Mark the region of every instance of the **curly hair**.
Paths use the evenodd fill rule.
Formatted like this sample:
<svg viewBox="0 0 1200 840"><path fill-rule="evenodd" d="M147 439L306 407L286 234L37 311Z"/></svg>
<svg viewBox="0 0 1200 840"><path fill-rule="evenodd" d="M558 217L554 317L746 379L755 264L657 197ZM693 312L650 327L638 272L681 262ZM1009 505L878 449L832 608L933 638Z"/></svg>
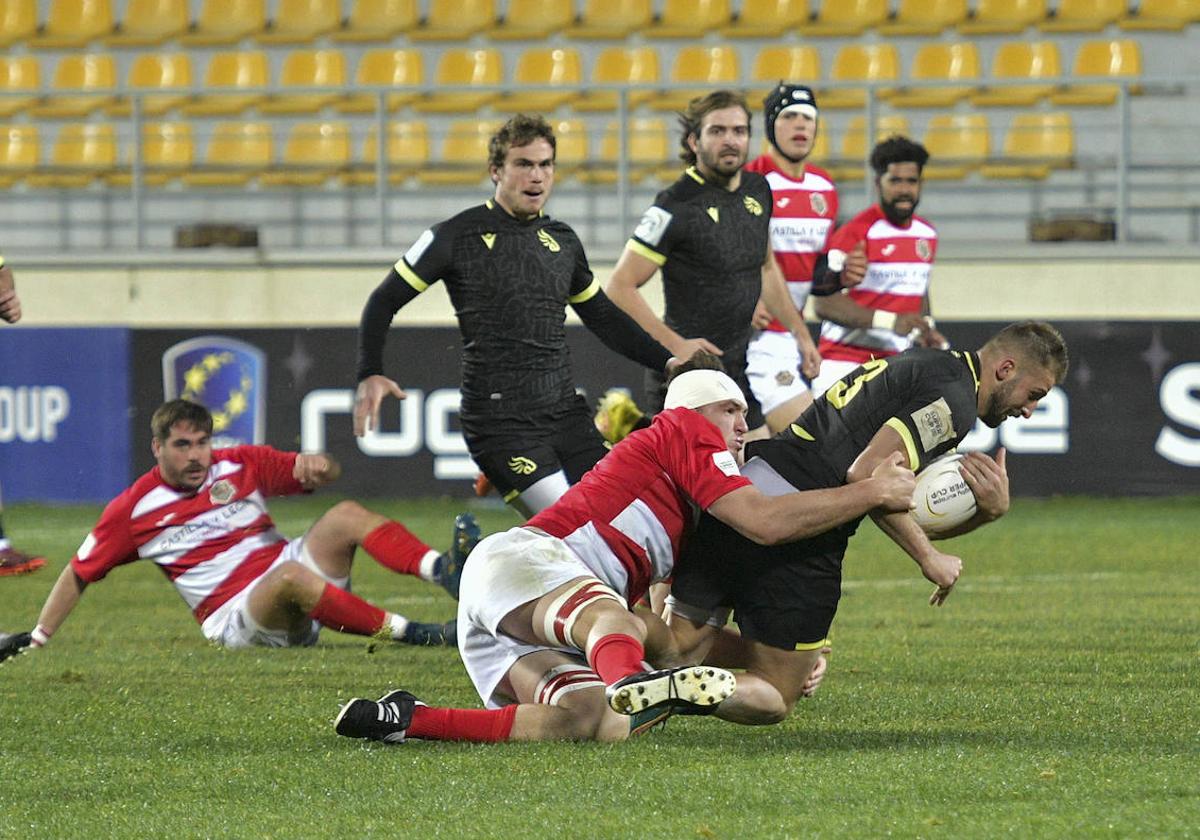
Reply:
<svg viewBox="0 0 1200 840"><path fill-rule="evenodd" d="M556 150L556 141L552 126L540 115L517 114L508 120L489 140L489 165L499 168L503 166L508 150L513 147L524 146L538 139L544 139L550 144L552 151Z"/></svg>
<svg viewBox="0 0 1200 840"><path fill-rule="evenodd" d="M871 153L870 164L877 176L881 176L886 173L890 164L897 163L915 163L920 172L930 157L925 147L919 143L901 135L893 135L875 145Z"/></svg>
<svg viewBox="0 0 1200 840"><path fill-rule="evenodd" d="M677 114L682 132L680 142L681 150L678 157L687 165L692 167L697 161L697 156L688 143L688 138L694 136L698 139L704 117L715 111L738 106L745 112L748 124L752 115L746 99L740 92L729 90L717 90L703 96L692 99L685 110Z"/></svg>

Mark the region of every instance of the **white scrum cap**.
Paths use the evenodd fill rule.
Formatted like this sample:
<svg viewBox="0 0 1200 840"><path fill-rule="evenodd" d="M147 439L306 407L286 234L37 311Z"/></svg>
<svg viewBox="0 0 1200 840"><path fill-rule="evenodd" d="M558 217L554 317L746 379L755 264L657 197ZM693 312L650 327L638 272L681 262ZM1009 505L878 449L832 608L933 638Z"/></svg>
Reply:
<svg viewBox="0 0 1200 840"><path fill-rule="evenodd" d="M712 370L692 370L676 376L670 383L664 400L664 409L670 409L679 407L696 408L712 403L730 400L737 402L744 410L747 406L746 400L738 385L724 372Z"/></svg>

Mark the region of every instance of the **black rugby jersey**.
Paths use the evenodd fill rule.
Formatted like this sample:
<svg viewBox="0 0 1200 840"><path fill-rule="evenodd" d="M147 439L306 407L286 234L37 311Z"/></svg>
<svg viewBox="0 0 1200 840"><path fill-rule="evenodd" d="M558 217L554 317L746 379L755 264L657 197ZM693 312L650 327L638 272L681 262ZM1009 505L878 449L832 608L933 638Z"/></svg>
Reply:
<svg viewBox="0 0 1200 840"><path fill-rule="evenodd" d="M665 305L664 322L684 338L707 338L729 355L743 359L751 333L751 318L761 292L761 269L765 261L772 205L771 189L762 174L743 171L738 189L731 191L710 183L692 166L671 186L660 192L637 226L627 247L659 265L663 276Z"/></svg>
<svg viewBox="0 0 1200 840"><path fill-rule="evenodd" d="M956 447L974 427L978 415L979 361L978 353L916 348L895 356L870 361L846 375L821 396L787 429L760 447L755 442L747 446L747 458L759 455L791 482L789 464L817 457L830 469L829 475L842 484L851 465L884 425L895 429L902 438L912 467L917 470ZM796 476L795 486L802 486L806 480ZM807 467L803 475L811 477L813 471Z"/></svg>
<svg viewBox="0 0 1200 840"><path fill-rule="evenodd" d="M463 341L462 411L467 414L506 406L530 411L562 404L573 396L574 390L564 327L564 304L585 299L599 290L576 234L568 225L544 215L521 222L491 200L434 226L419 238L395 266L402 277L419 291L440 279L445 283L457 317Z"/></svg>

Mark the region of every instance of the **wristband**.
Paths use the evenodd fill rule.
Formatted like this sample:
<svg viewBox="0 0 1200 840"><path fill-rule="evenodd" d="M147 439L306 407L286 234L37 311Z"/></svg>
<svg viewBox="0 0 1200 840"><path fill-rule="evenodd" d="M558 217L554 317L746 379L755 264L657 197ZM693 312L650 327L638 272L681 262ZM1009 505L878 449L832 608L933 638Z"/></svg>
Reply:
<svg viewBox="0 0 1200 840"><path fill-rule="evenodd" d="M39 648L45 645L49 640L52 634L48 632L39 624L30 633L33 646Z"/></svg>
<svg viewBox="0 0 1200 840"><path fill-rule="evenodd" d="M827 255L827 263L829 270L835 273L840 273L844 268L847 255L844 251L837 249L831 249Z"/></svg>
<svg viewBox="0 0 1200 840"><path fill-rule="evenodd" d="M893 331L897 320L897 313L876 309L873 314L871 324L872 328Z"/></svg>

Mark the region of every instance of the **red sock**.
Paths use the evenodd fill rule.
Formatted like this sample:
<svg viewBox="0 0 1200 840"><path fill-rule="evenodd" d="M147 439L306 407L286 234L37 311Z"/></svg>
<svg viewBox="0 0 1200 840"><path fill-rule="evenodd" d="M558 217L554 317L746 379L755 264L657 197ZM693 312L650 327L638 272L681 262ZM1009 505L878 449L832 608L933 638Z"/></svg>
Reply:
<svg viewBox="0 0 1200 840"><path fill-rule="evenodd" d="M419 576L421 561L432 549L414 535L403 525L394 521L388 521L370 532L363 540L362 548L382 565L398 573Z"/></svg>
<svg viewBox="0 0 1200 840"><path fill-rule="evenodd" d="M386 617L385 611L370 604L362 599L331 584L326 585L319 600L309 615L324 626L336 631L368 636L373 635L383 627Z"/></svg>
<svg viewBox="0 0 1200 840"><path fill-rule="evenodd" d="M611 685L624 677L644 671L643 661L645 657L643 645L638 639L629 635L617 633L604 636L593 644L587 654L588 663L607 685Z"/></svg>
<svg viewBox="0 0 1200 840"><path fill-rule="evenodd" d="M419 705L414 708L412 720L407 730L407 737L446 741L499 742L507 740L513 727L517 706L512 705L499 709L467 709L439 708Z"/></svg>

